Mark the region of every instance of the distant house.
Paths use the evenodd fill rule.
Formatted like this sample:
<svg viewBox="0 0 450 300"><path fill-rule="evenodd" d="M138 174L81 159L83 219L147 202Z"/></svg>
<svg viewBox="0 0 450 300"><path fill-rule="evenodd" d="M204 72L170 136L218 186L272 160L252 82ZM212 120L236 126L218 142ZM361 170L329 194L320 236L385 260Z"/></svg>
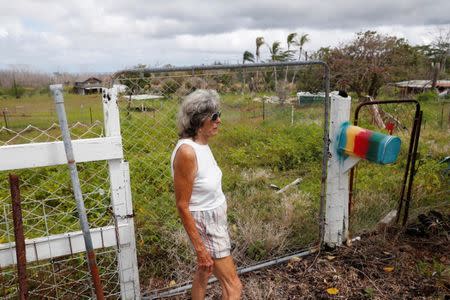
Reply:
<svg viewBox="0 0 450 300"><path fill-rule="evenodd" d="M74 87L74 92L78 94L83 95L97 93L101 93L101 89L104 87L101 80L97 78L93 77L91 77L86 80L81 82L75 82Z"/></svg>
<svg viewBox="0 0 450 300"><path fill-rule="evenodd" d="M394 85L400 88L402 94L406 95L409 94L413 94L423 92L431 89L432 84L431 80L410 80L408 81L403 81L394 83ZM450 80L438 80L436 84L436 88L440 94L445 94L449 93L450 89Z"/></svg>

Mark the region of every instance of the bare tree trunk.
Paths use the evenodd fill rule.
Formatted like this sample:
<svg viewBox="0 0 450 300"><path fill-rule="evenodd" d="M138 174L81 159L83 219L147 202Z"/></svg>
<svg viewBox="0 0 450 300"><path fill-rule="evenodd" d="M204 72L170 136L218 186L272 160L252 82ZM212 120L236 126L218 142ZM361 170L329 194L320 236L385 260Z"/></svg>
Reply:
<svg viewBox="0 0 450 300"><path fill-rule="evenodd" d="M381 117L380 112L378 105L370 105L371 109L374 119L376 125L381 129L385 128L385 125Z"/></svg>
<svg viewBox="0 0 450 300"><path fill-rule="evenodd" d="M244 94L246 83L245 77L246 75L245 69L244 67L242 72L243 80L241 90L241 94Z"/></svg>
<svg viewBox="0 0 450 300"><path fill-rule="evenodd" d="M253 93L256 89L255 86L255 81L253 76L251 76L251 80L249 88L250 91L253 95Z"/></svg>
<svg viewBox="0 0 450 300"><path fill-rule="evenodd" d="M17 99L19 99L20 98L18 94L17 84L16 82L15 75L12 76L14 76L13 79L13 86L16 100Z"/></svg>
<svg viewBox="0 0 450 300"><path fill-rule="evenodd" d="M369 105L370 111L372 115L374 123L381 129L385 129L385 125L381 115L379 106L375 104L376 105ZM370 96L366 96L364 97L363 98L363 102L370 102L374 101L372 97Z"/></svg>
<svg viewBox="0 0 450 300"><path fill-rule="evenodd" d="M277 78L277 72L276 67L273 67L274 73L275 86L275 90L276 92L278 87Z"/></svg>
<svg viewBox="0 0 450 300"><path fill-rule="evenodd" d="M295 78L297 74L298 70L299 69L295 70L295 71L292 78L291 84L294 84ZM300 46L299 53L298 61L301 61L302 49Z"/></svg>
<svg viewBox="0 0 450 300"><path fill-rule="evenodd" d="M438 62L437 61L434 65L433 71L432 74L432 80L431 89L434 91L436 89L437 81L439 76L440 70L440 63Z"/></svg>

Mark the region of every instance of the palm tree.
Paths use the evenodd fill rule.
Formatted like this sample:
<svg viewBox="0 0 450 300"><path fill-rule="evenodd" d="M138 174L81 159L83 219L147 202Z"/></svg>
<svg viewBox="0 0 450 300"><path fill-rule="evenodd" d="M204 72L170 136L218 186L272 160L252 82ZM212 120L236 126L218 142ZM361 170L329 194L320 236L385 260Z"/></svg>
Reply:
<svg viewBox="0 0 450 300"><path fill-rule="evenodd" d="M270 55L270 60L273 61L278 61L279 59L279 57L278 57L281 50L280 42L278 41L274 41L270 47L268 44Z"/></svg>
<svg viewBox="0 0 450 300"><path fill-rule="evenodd" d="M287 37L287 49L290 50L291 45L296 45L295 40L296 36L297 38L297 33L290 33Z"/></svg>
<svg viewBox="0 0 450 300"><path fill-rule="evenodd" d="M260 51L259 51L261 46L265 44L264 38L262 37L257 37L256 40L256 53L255 51L256 57L256 62L259 62L260 60Z"/></svg>
<svg viewBox="0 0 450 300"><path fill-rule="evenodd" d="M290 50L291 45L295 44L295 38L297 37L297 33L293 32L295 33L290 33L287 37L287 51L291 51ZM288 72L288 66L286 66L285 77L285 82L287 82Z"/></svg>
<svg viewBox="0 0 450 300"><path fill-rule="evenodd" d="M309 34L303 34L299 37L297 37L293 43L295 45L299 47L299 54L298 59L300 62L302 54L303 50L303 46L308 42L310 41L309 36Z"/></svg>
<svg viewBox="0 0 450 300"><path fill-rule="evenodd" d="M269 47L269 51L271 56L271 61L277 62L275 61L281 62L290 60L292 57L293 52L290 50L283 50L279 41L276 41L271 44L273 45ZM278 91L277 72L276 67L273 68L274 74L275 90L278 94ZM280 96L280 100L282 104L283 103L285 99L283 98L285 97ZM286 78L287 76L287 69L286 71ZM287 77L286 80L287 82Z"/></svg>
<svg viewBox="0 0 450 300"><path fill-rule="evenodd" d="M265 44L264 37L257 37L256 40L256 52L255 50L256 58L256 62L260 62L260 47ZM256 78L255 89L258 90L258 86L257 86L259 79L259 73L257 69L256 72Z"/></svg>
<svg viewBox="0 0 450 300"><path fill-rule="evenodd" d="M245 64L246 61L250 62L254 62L255 61L255 57L252 52L246 51L243 54L243 59L242 64ZM243 94L244 92L245 87L246 83L245 80L246 76L245 67L243 70L242 78L243 76L243 81L241 93ZM250 88L251 90L253 89L251 88Z"/></svg>
<svg viewBox="0 0 450 300"><path fill-rule="evenodd" d="M288 50L287 51L283 50L279 41L276 41L272 43L272 47L268 45L270 54L271 61L277 61L281 62L286 61L290 59L292 55L292 51Z"/></svg>
<svg viewBox="0 0 450 300"><path fill-rule="evenodd" d="M276 61L280 61L280 62L289 60L289 58L291 55L289 49L288 51L284 51L281 47L281 45L279 41L274 41L270 47L268 44L270 55L271 61L275 62ZM277 72L276 67L273 67L274 71L275 89L277 89Z"/></svg>
<svg viewBox="0 0 450 300"><path fill-rule="evenodd" d="M243 59L242 63L245 64L246 60L248 62L254 62L255 60L255 56L253 55L254 54L248 51L245 51L243 54Z"/></svg>
<svg viewBox="0 0 450 300"><path fill-rule="evenodd" d="M302 60L301 59L302 54L303 50L303 46L310 40L309 38L309 34L303 34L300 36L296 35L296 37L294 41L293 40L293 44L299 47L299 52L298 61ZM291 83L293 84L294 83L297 72L297 69L293 76Z"/></svg>

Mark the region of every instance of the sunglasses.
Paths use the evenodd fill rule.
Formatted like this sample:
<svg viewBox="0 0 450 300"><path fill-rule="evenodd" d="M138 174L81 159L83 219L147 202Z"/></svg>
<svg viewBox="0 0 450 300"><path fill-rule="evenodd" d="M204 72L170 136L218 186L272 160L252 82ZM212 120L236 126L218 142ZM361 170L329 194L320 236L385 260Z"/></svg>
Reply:
<svg viewBox="0 0 450 300"><path fill-rule="evenodd" d="M213 121L213 122L217 121L220 116L221 118L221 112L219 111L214 113L210 116L211 121Z"/></svg>

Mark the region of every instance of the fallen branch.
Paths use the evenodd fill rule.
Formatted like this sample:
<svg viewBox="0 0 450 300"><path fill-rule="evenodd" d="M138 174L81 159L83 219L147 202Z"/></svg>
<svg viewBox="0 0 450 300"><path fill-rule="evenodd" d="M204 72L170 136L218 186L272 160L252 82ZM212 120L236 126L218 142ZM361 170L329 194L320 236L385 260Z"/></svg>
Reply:
<svg viewBox="0 0 450 300"><path fill-rule="evenodd" d="M295 185L299 184L302 180L302 178L298 178L292 182L276 192L278 194L285 192L286 190Z"/></svg>

